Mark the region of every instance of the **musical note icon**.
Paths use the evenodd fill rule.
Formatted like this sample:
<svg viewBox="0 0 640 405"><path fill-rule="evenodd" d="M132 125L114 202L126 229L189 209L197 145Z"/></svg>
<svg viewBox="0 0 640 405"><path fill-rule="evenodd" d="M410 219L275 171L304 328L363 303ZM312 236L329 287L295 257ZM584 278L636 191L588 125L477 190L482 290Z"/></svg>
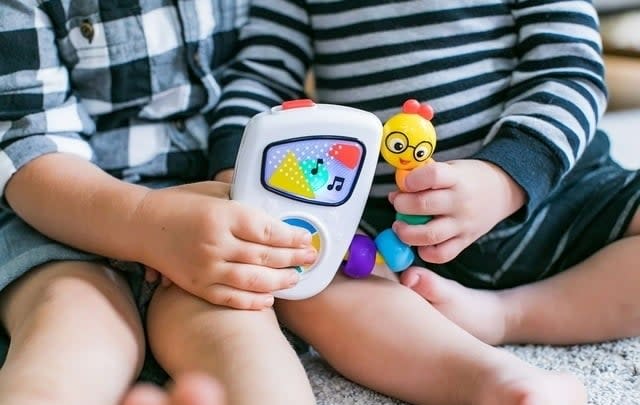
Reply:
<svg viewBox="0 0 640 405"><path fill-rule="evenodd" d="M327 186L328 191L329 190L333 190L335 187L335 191L337 192L341 191L342 188L344 184L344 178L339 176L335 176L332 183Z"/></svg>
<svg viewBox="0 0 640 405"><path fill-rule="evenodd" d="M310 173L313 175L317 175L319 170L320 165L324 164L324 163L323 159L319 158L318 158L316 162L316 166L315 167L311 169Z"/></svg>

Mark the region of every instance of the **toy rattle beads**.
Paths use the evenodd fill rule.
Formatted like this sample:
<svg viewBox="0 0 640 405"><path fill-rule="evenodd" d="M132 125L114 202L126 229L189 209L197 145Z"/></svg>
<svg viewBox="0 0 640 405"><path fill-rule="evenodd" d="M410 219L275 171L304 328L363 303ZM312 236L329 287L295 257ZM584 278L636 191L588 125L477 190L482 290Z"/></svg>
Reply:
<svg viewBox="0 0 640 405"><path fill-rule="evenodd" d="M435 113L430 105L420 103L414 99L409 99L403 104L402 111L388 119L383 127L383 134L380 152L385 161L396 168L395 177L396 184L401 191L406 191L405 184L407 175L414 169L433 161L432 157L436 144L436 131L431 121ZM376 262L376 249L388 267L395 272L403 271L413 263L415 256L410 246L401 241L390 227L382 232L373 240L363 235L355 235L347 253L342 269L343 273L354 278L366 277L372 272ZM396 213L396 220L402 221L411 225L424 224L430 220L430 216Z"/></svg>

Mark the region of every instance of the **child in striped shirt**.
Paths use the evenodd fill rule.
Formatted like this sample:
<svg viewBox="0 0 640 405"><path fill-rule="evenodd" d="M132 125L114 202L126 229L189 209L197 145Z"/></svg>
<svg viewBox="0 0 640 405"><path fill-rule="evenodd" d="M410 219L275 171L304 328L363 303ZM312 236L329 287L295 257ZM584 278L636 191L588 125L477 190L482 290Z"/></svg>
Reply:
<svg viewBox="0 0 640 405"><path fill-rule="evenodd" d="M388 1L254 0L249 21L242 31L238 55L224 72L222 100L213 113L213 159L216 144L238 143L248 117L288 99L304 97L304 79L310 67L315 75L315 101L347 105L375 112L383 121L398 111L404 101L413 97L433 105L438 139L436 162L413 171L406 179L407 192L397 192L393 177L394 169L381 161L361 226L370 235L392 226L402 240L416 247L421 260L400 276L400 282L419 294L382 277L351 281L339 275L323 293L306 301L276 301L278 319L318 350L336 370L358 383L413 403L584 404L582 387L572 377L551 375L527 366L512 357L485 344L524 343L566 344L601 341L640 334L637 269L640 247L640 177L637 171L623 169L610 159L608 138L597 126L607 104L597 15L590 1ZM394 221L395 212L434 216L426 225L410 225Z"/></svg>

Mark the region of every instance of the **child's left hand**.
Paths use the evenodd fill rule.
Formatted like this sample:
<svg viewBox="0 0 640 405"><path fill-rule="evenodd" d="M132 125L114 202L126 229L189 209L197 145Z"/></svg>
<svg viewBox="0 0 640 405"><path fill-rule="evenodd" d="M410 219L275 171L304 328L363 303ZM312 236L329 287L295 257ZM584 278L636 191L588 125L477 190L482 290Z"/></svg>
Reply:
<svg viewBox="0 0 640 405"><path fill-rule="evenodd" d="M415 169L407 176L405 186L407 192L395 192L390 194L389 199L397 211L402 213L434 216L426 225L410 225L397 220L393 225L393 230L403 242L418 247L418 253L423 260L433 263L445 263L455 258L461 251L490 230L499 222L522 207L526 199L525 192L509 175L496 165L485 161L467 159L447 162L434 162Z"/></svg>

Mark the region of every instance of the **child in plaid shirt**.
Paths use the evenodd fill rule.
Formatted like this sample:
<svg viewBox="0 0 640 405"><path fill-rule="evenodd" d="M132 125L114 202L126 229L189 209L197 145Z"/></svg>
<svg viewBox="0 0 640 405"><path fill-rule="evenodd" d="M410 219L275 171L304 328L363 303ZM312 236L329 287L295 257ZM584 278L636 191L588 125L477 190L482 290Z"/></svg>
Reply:
<svg viewBox="0 0 640 405"><path fill-rule="evenodd" d="M299 276L289 267L314 261L316 252L310 247L310 235L263 213L228 201L229 184L206 180L210 125L206 116L220 96L216 73L232 54L238 29L247 19L247 1L81 0L4 0L0 5L0 193L4 202L0 214L0 322L7 333L0 329L0 404L117 405L140 373L145 355L145 325L150 347L171 377L194 369L220 378L232 403L314 403L313 394L302 367L271 311L237 311L232 308L263 309L273 305L272 291L296 284ZM172 392L172 403L198 404L184 395L185 388L207 398L213 389L199 377L189 377ZM165 399L142 388L126 398L128 404L164 403ZM175 285L161 288L144 277L144 268L139 263L156 268ZM163 384L166 377L149 357L141 378ZM229 156L218 161L222 168L232 168L235 151L222 140L214 145Z"/></svg>

